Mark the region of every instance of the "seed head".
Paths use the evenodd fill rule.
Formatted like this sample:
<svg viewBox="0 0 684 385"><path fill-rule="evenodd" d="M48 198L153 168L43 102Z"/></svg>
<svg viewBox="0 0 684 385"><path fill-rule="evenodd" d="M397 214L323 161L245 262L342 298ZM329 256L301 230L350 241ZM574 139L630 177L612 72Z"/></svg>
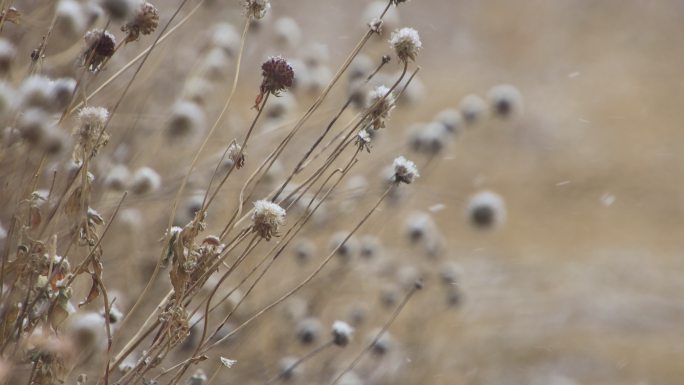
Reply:
<svg viewBox="0 0 684 385"><path fill-rule="evenodd" d="M139 4L139 0L100 0L99 2L102 7L108 14L113 20L120 21L126 20L128 18L135 12L136 8Z"/></svg>
<svg viewBox="0 0 684 385"><path fill-rule="evenodd" d="M207 383L208 379L208 378L205 372L201 369L197 369L193 375L186 381L186 385L203 385Z"/></svg>
<svg viewBox="0 0 684 385"><path fill-rule="evenodd" d="M482 191L472 196L467 209L467 215L472 225L478 228L484 229L493 227L504 223L506 218L506 210L504 202L501 196L491 191Z"/></svg>
<svg viewBox="0 0 684 385"><path fill-rule="evenodd" d="M368 95L368 107L371 108L368 117L370 126L376 130L386 127L386 123L389 118L391 112L395 106L395 97L388 87L381 85L370 91Z"/></svg>
<svg viewBox="0 0 684 385"><path fill-rule="evenodd" d="M295 357L289 356L281 359L279 363L281 373L280 375L283 380L287 381L291 380L298 375L299 369L302 365L296 365L301 361Z"/></svg>
<svg viewBox="0 0 684 385"><path fill-rule="evenodd" d="M332 334L334 343L339 346L344 347L350 342L352 333L353 333L353 328L348 324L342 321L337 321L333 322L332 329Z"/></svg>
<svg viewBox="0 0 684 385"><path fill-rule="evenodd" d="M284 47L295 47L301 42L302 33L298 23L294 19L287 17L281 17L274 24L275 38L277 45Z"/></svg>
<svg viewBox="0 0 684 385"><path fill-rule="evenodd" d="M113 34L107 31L97 30L93 30L88 32L87 32L84 38L86 43L86 48L82 56L82 62L89 70L94 72L100 69L101 65L114 54L116 46L116 40Z"/></svg>
<svg viewBox="0 0 684 385"><path fill-rule="evenodd" d="M446 109L439 112L435 118L435 122L438 122L442 124L448 133L457 134L461 131L463 123L463 118L461 112L455 109Z"/></svg>
<svg viewBox="0 0 684 385"><path fill-rule="evenodd" d="M73 0L60 0L57 5L55 13L56 20L56 24L63 33L70 36L76 36L82 34L86 28L87 18L84 10L80 2Z"/></svg>
<svg viewBox="0 0 684 385"><path fill-rule="evenodd" d="M415 61L419 50L423 47L418 33L414 28L406 27L397 30L393 32L389 41L397 56L404 62L410 61Z"/></svg>
<svg viewBox="0 0 684 385"><path fill-rule="evenodd" d="M78 143L81 149L85 149L87 152L96 151L107 143L109 136L102 131L107 121L109 115L107 109L102 107L96 107L88 106L81 109L78 114L79 126L75 129L74 134L78 139Z"/></svg>
<svg viewBox="0 0 684 385"><path fill-rule="evenodd" d="M246 17L258 20L263 18L271 7L270 0L243 0L243 6Z"/></svg>
<svg viewBox="0 0 684 385"><path fill-rule="evenodd" d="M420 176L417 169L416 164L409 160L401 156L394 160L393 164L394 168L394 179L395 183L403 183L410 184L414 182L416 178Z"/></svg>
<svg viewBox="0 0 684 385"><path fill-rule="evenodd" d="M0 74L7 74L9 71L14 60L16 54L16 50L13 44L6 39L2 38L0 41Z"/></svg>
<svg viewBox="0 0 684 385"><path fill-rule="evenodd" d="M485 114L487 106L483 99L477 95L473 94L469 94L462 99L459 107L462 114L464 120L466 124L471 125L475 124L481 120Z"/></svg>
<svg viewBox="0 0 684 385"><path fill-rule="evenodd" d="M175 139L187 137L202 130L205 125L205 114L201 107L194 102L186 101L178 101L173 106L167 128L167 135L171 138Z"/></svg>
<svg viewBox="0 0 684 385"><path fill-rule="evenodd" d="M277 204L266 200L260 200L255 202L254 203L254 211L252 216L253 226L253 230L260 236L268 241L273 236L277 236L279 227L284 225L286 213L285 209L284 209Z"/></svg>
<svg viewBox="0 0 684 385"><path fill-rule="evenodd" d="M161 179L159 175L156 171L151 168L147 167L141 167L134 173L131 184L131 190L136 194L145 194L157 190L161 185Z"/></svg>
<svg viewBox="0 0 684 385"><path fill-rule="evenodd" d="M263 79L260 88L260 93L254 105L258 107L264 96L268 93L278 96L284 90L292 86L294 79L294 71L288 62L281 57L271 57L262 64L262 73Z"/></svg>
<svg viewBox="0 0 684 385"><path fill-rule="evenodd" d="M150 2L143 2L138 7L132 19L121 27L122 31L127 33L126 42L137 41L141 35L148 35L154 32L158 26L159 20L159 14L157 9Z"/></svg>
<svg viewBox="0 0 684 385"><path fill-rule="evenodd" d="M318 319L311 317L304 319L298 323L297 328L297 337L302 344L310 344L316 341L320 336L323 328L321 323Z"/></svg>
<svg viewBox="0 0 684 385"><path fill-rule="evenodd" d="M491 88L487 95L490 105L490 107L495 115L502 118L507 118L521 114L523 109L523 99L521 93L513 85L503 84Z"/></svg>
<svg viewBox="0 0 684 385"><path fill-rule="evenodd" d="M111 190L117 191L121 191L125 190L128 184L130 177L130 173L127 167L122 164L113 166L105 177L104 182L105 187Z"/></svg>
<svg viewBox="0 0 684 385"><path fill-rule="evenodd" d="M366 151L370 153L370 150L371 136L367 130L365 129L361 129L363 130L360 130L355 139L356 144L361 150L365 149Z"/></svg>

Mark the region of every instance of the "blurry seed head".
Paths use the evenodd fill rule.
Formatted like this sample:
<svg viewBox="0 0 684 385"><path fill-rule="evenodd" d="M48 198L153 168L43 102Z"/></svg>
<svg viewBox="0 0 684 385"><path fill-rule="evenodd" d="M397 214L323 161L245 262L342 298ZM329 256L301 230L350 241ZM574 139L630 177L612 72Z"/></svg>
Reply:
<svg viewBox="0 0 684 385"><path fill-rule="evenodd" d="M53 100L52 96L53 82L47 77L40 75L33 75L26 78L21 84L18 89L20 104L23 108L32 108L30 107L40 108L46 111L51 111L53 108Z"/></svg>
<svg viewBox="0 0 684 385"><path fill-rule="evenodd" d="M54 109L61 110L67 107L67 104L71 101L74 91L76 87L76 80L72 78L62 78L56 79L53 83L53 87L51 91L54 104Z"/></svg>
<svg viewBox="0 0 684 385"><path fill-rule="evenodd" d="M226 23L218 23L213 28L210 39L210 45L213 47L222 49L229 57L235 57L239 49L241 36L232 24Z"/></svg>
<svg viewBox="0 0 684 385"><path fill-rule="evenodd" d="M372 259L378 257L382 252L382 244L379 238L372 236L363 236L360 240L360 254L362 258L368 259Z"/></svg>
<svg viewBox="0 0 684 385"><path fill-rule="evenodd" d="M5 81L0 81L0 120L7 116L13 107L13 103L15 99L15 92L9 83L3 82Z"/></svg>
<svg viewBox="0 0 684 385"><path fill-rule="evenodd" d="M107 189L115 191L124 191L128 186L131 176L129 171L127 167L122 164L112 166L109 171L106 175L104 179L104 184Z"/></svg>
<svg viewBox="0 0 684 385"><path fill-rule="evenodd" d="M502 197L494 192L485 190L477 193L471 197L467 207L467 216L470 222L474 227L483 229L495 227L503 224L506 219L506 211L505 204Z"/></svg>
<svg viewBox="0 0 684 385"><path fill-rule="evenodd" d="M452 262L446 262L440 267L439 274L442 282L446 285L453 285L459 283L463 274L463 269L459 264Z"/></svg>
<svg viewBox="0 0 684 385"><path fill-rule="evenodd" d="M281 95L281 97L269 101L264 108L264 112L265 116L271 119L280 119L285 117L289 113L295 109L297 105L296 99L290 93L286 93Z"/></svg>
<svg viewBox="0 0 684 385"><path fill-rule="evenodd" d="M110 326L112 327L116 327L123 320L124 316L122 312L116 304L114 304L110 306L109 313L109 318ZM100 316L104 318L106 313L105 309L103 308L100 312Z"/></svg>
<svg viewBox="0 0 684 385"><path fill-rule="evenodd" d="M132 16L120 29L127 34L126 41L130 42L138 40L141 34L146 35L153 33L158 26L159 22L159 14L157 8L149 2L141 1L138 6L134 9Z"/></svg>
<svg viewBox="0 0 684 385"><path fill-rule="evenodd" d="M381 288L380 295L380 304L386 308L393 308L398 302L400 298L401 293L399 288L394 284L386 284Z"/></svg>
<svg viewBox="0 0 684 385"><path fill-rule="evenodd" d="M381 31L380 30L381 35L385 35L399 27L400 19L399 12L394 8L389 8L383 19L383 25ZM363 13L362 19L365 24L372 20L379 17L385 9L387 5L387 1L373 1L367 5Z"/></svg>
<svg viewBox="0 0 684 385"><path fill-rule="evenodd" d="M181 99L193 102L199 105L204 106L212 95L211 94L212 87L212 83L206 79L199 77L195 77L190 79L185 83L182 94Z"/></svg>
<svg viewBox="0 0 684 385"><path fill-rule="evenodd" d="M409 240L413 243L421 242L433 236L436 226L432 218L429 214L422 212L415 212L408 216L405 222L406 234Z"/></svg>
<svg viewBox="0 0 684 385"><path fill-rule="evenodd" d="M213 48L202 58L201 69L202 77L208 81L214 81L223 79L225 77L230 64L230 57L223 48Z"/></svg>
<svg viewBox="0 0 684 385"><path fill-rule="evenodd" d="M328 45L316 42L306 44L302 49L300 56L306 66L309 70L314 69L320 66L326 65L330 59L330 55Z"/></svg>
<svg viewBox="0 0 684 385"><path fill-rule="evenodd" d="M364 54L359 54L352 62L348 70L349 76L349 81L360 80L364 80L374 71L376 66L372 59L368 56Z"/></svg>
<svg viewBox="0 0 684 385"><path fill-rule="evenodd" d="M299 264L304 264L308 262L315 257L316 251L316 247L315 243L308 239L299 239L294 246L294 254Z"/></svg>
<svg viewBox="0 0 684 385"><path fill-rule="evenodd" d="M208 379L208 378L205 372L200 368L195 371L192 375L186 382L186 385L203 385L207 383Z"/></svg>
<svg viewBox="0 0 684 385"><path fill-rule="evenodd" d="M422 43L419 34L415 29L408 27L404 27L393 32L389 41L392 48L394 49L395 53L400 60L404 62L411 61L415 61L419 51L422 49Z"/></svg>
<svg viewBox="0 0 684 385"><path fill-rule="evenodd" d="M410 135L410 145L413 151L430 156L437 156L446 147L448 138L447 136L447 132L441 123L433 122L426 125L417 127Z"/></svg>
<svg viewBox="0 0 684 385"><path fill-rule="evenodd" d="M355 255L357 250L358 246L355 236L350 237L345 243L345 239L349 234L349 232L343 231L338 231L331 236L330 243L330 249L333 250L337 247L336 255L340 257L342 261L347 262Z"/></svg>
<svg viewBox="0 0 684 385"><path fill-rule="evenodd" d="M188 101L177 101L172 108L167 127L167 136L173 139L179 139L188 137L203 131L206 123L205 114L202 108L196 103Z"/></svg>
<svg viewBox="0 0 684 385"><path fill-rule="evenodd" d="M486 115L487 105L483 99L477 95L473 94L469 94L462 99L459 106L461 113L466 124L471 125L475 124L481 121L484 117Z"/></svg>
<svg viewBox="0 0 684 385"><path fill-rule="evenodd" d="M366 319L368 313L368 309L362 304L358 303L354 303L349 309L349 318L352 325L358 326L364 323Z"/></svg>
<svg viewBox="0 0 684 385"><path fill-rule="evenodd" d="M334 322L332 326L332 330L333 342L338 346L344 347L350 342L353 331L353 329L350 325L345 322L339 320Z"/></svg>
<svg viewBox="0 0 684 385"><path fill-rule="evenodd" d="M284 225L285 221L286 211L277 204L266 200L260 200L255 202L254 203L254 211L252 217L253 226L252 224L253 231L266 240L270 240L272 236L277 236L279 228Z"/></svg>
<svg viewBox="0 0 684 385"><path fill-rule="evenodd" d="M360 110L364 109L367 105L367 98L369 90L364 80L359 78L360 79L350 80L348 87L348 96L351 100L351 106L356 110Z"/></svg>
<svg viewBox="0 0 684 385"><path fill-rule="evenodd" d="M462 115L460 111L455 109L445 109L438 113L434 121L443 125L447 132L454 134L459 134L463 127L463 119Z"/></svg>
<svg viewBox="0 0 684 385"><path fill-rule="evenodd" d="M399 285L406 290L411 289L415 284L417 282L421 280L422 276L421 272L416 268L412 266L406 265L399 268L396 273L396 278Z"/></svg>
<svg viewBox="0 0 684 385"><path fill-rule="evenodd" d="M50 124L49 115L41 109L35 108L31 108L24 111L24 112L19 118L17 125L23 139L31 145L38 145L44 141Z"/></svg>
<svg viewBox="0 0 684 385"><path fill-rule="evenodd" d="M310 70L307 75L303 80L301 84L301 88L305 91L313 95L318 94L326 87L331 80L333 76L333 74L329 67L325 66L318 66Z"/></svg>
<svg viewBox="0 0 684 385"><path fill-rule="evenodd" d="M447 287L446 294L446 302L449 307L457 307L461 304L463 300L463 296L462 291L459 286L452 285Z"/></svg>
<svg viewBox="0 0 684 385"><path fill-rule="evenodd" d="M289 321L293 321L297 322L305 318L309 311L309 305L306 299L299 297L290 297L285 303L284 310L284 315Z"/></svg>
<svg viewBox="0 0 684 385"><path fill-rule="evenodd" d="M295 357L291 356L283 357L279 362L280 378L285 381L291 381L297 377L300 374L302 365L295 366L299 361L299 359Z"/></svg>
<svg viewBox="0 0 684 385"><path fill-rule="evenodd" d="M88 25L88 19L85 8L78 1L72 0L60 0L57 5L55 13L56 21L56 25L59 31L69 36L78 36L84 32Z"/></svg>
<svg viewBox="0 0 684 385"><path fill-rule="evenodd" d="M95 312L88 312L84 313L78 313L69 317L69 322L67 326L69 335L74 343L81 351L90 352L104 348L106 340L105 320L101 315Z"/></svg>
<svg viewBox="0 0 684 385"><path fill-rule="evenodd" d="M106 123L109 116L109 113L107 109L102 107L88 106L80 109L77 116L79 123L81 127L80 130L83 131L89 131L102 129Z"/></svg>
<svg viewBox="0 0 684 385"><path fill-rule="evenodd" d="M375 355L382 356L386 355L390 350L394 347L395 343L394 339L388 331L384 333L375 341L374 341L377 337L381 330L382 329L376 328L368 333L368 340L372 342L372 351Z"/></svg>
<svg viewBox="0 0 684 385"><path fill-rule="evenodd" d="M408 106L412 106L416 105L420 103L425 99L426 93L426 88L423 82L419 76L414 76L410 83L408 83L410 77L405 77L400 84L400 87L406 87L403 91L402 95L397 101L397 105ZM397 79L400 75L400 72L396 74Z"/></svg>
<svg viewBox="0 0 684 385"><path fill-rule="evenodd" d="M246 16L255 20L262 19L266 14L271 7L270 0L243 0L243 8Z"/></svg>
<svg viewBox="0 0 684 385"><path fill-rule="evenodd" d="M298 23L294 19L287 17L281 17L273 23L275 41L278 46L288 48L295 47L300 44L302 33Z"/></svg>
<svg viewBox="0 0 684 385"><path fill-rule="evenodd" d="M487 95L491 108L495 116L502 118L509 118L515 116L521 115L523 110L523 99L521 94L516 87L508 84L503 84L492 87L489 91Z"/></svg>
<svg viewBox="0 0 684 385"><path fill-rule="evenodd" d="M129 18L132 17L139 6L141 1L139 0L99 0L100 5L107 13L112 20L117 21L124 21Z"/></svg>
<svg viewBox="0 0 684 385"><path fill-rule="evenodd" d="M137 352L133 352L127 356L121 363L118 367L118 370L122 373L127 373L134 368L138 362L139 358L139 354Z"/></svg>
<svg viewBox="0 0 684 385"><path fill-rule="evenodd" d="M8 74L14 61L16 54L16 50L14 46L11 42L4 38L0 38L0 75L4 76L4 75Z"/></svg>
<svg viewBox="0 0 684 385"><path fill-rule="evenodd" d="M402 156L396 157L393 163L394 171L394 177L395 183L401 183L410 184L414 182L416 178L420 176L417 169L416 165L411 161L407 159Z"/></svg>
<svg viewBox="0 0 684 385"><path fill-rule="evenodd" d="M370 122L371 127L376 130L386 127L386 123L389 118L391 112L395 106L395 97L393 92L390 92L389 88L385 86L378 86L369 92L367 99L368 108L370 109L368 118Z"/></svg>
<svg viewBox="0 0 684 385"><path fill-rule="evenodd" d="M321 323L318 319L313 317L309 317L302 320L297 324L296 330L296 334L297 338L301 343L306 345L311 344L317 341L320 337L322 333L323 327Z"/></svg>
<svg viewBox="0 0 684 385"><path fill-rule="evenodd" d="M132 178L131 185L131 191L136 194L141 195L150 193L157 190L161 185L161 178L157 172L153 169L149 167L142 167L136 170Z"/></svg>

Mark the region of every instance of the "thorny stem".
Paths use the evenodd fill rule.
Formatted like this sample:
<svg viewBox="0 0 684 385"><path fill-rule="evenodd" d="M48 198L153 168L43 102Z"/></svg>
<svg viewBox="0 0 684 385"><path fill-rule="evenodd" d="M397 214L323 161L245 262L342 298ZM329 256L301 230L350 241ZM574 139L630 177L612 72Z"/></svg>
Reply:
<svg viewBox="0 0 684 385"><path fill-rule="evenodd" d="M416 282L409 292L395 310L392 315L373 339L362 351L360 351L353 361L342 371L337 375L329 385L336 385L344 375L351 370L358 364L365 354L373 348L398 316L415 292L423 287L421 282Z"/></svg>

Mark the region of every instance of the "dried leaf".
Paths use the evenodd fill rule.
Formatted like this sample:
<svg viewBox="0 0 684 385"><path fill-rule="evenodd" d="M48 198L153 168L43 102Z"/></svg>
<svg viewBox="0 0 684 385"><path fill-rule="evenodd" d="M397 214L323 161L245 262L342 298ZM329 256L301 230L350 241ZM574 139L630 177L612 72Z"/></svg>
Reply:
<svg viewBox="0 0 684 385"><path fill-rule="evenodd" d="M99 285L98 283L98 279L95 275L91 275L92 281L92 285L89 293L85 300L79 303L79 308L87 304L88 304L94 300L99 297L100 293Z"/></svg>

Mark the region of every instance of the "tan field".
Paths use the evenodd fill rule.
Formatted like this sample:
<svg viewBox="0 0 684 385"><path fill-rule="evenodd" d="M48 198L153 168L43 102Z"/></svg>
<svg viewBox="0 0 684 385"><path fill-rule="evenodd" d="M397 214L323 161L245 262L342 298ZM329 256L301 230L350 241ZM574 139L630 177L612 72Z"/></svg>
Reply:
<svg viewBox="0 0 684 385"><path fill-rule="evenodd" d="M131 0L4 1L0 35L0 117L4 130L0 142L0 247L2 260L0 316L0 384L309 384L636 385L679 384L684 376L684 252L684 197L680 191L684 159L682 58L684 2L672 1L598 1L414 0L397 4L359 0L272 0L261 20L258 12L265 0L155 0L158 26L134 39L131 31L144 25L139 2L120 20L114 13ZM402 27L415 28L422 44L413 61L393 45ZM261 68L271 55L281 55L294 72L294 84L275 88L288 74ZM413 183L395 163L399 155L414 161L420 175ZM370 33L368 23L387 7L382 32ZM340 328L337 319L353 327L349 344L339 342ZM116 39L107 55L100 31L104 26ZM285 208L283 219L273 208L260 218L264 203ZM60 98L55 79L71 79ZM473 94L484 104L472 106ZM373 138L360 145L365 132Z"/></svg>

